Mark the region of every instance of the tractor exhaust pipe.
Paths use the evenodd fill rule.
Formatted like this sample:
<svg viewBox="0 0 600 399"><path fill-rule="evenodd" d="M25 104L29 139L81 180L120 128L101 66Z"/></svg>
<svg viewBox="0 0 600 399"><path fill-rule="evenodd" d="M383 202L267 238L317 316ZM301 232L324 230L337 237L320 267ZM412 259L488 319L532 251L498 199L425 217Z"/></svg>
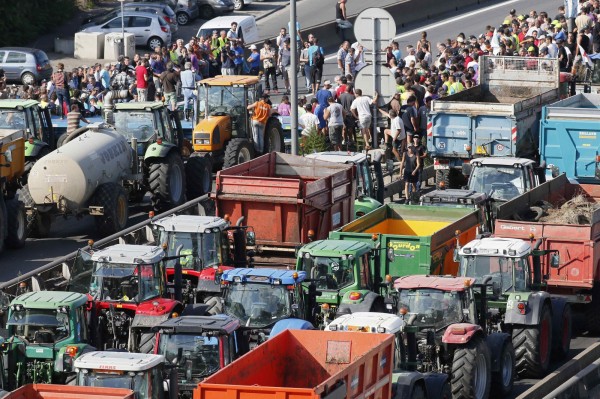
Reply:
<svg viewBox="0 0 600 399"><path fill-rule="evenodd" d="M126 99L130 96L128 90L112 90L108 92L104 97L103 106L104 118L105 122L110 124L114 124L113 110L114 106L114 99Z"/></svg>

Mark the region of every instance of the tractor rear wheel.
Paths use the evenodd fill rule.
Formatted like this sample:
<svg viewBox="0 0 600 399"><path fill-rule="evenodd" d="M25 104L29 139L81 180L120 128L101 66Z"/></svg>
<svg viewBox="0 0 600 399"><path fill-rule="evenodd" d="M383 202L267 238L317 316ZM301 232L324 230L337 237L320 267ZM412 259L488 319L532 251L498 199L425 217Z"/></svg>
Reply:
<svg viewBox="0 0 600 399"><path fill-rule="evenodd" d="M274 152L285 152L284 133L281 123L278 119L273 118L268 121L265 130L263 154Z"/></svg>
<svg viewBox="0 0 600 399"><path fill-rule="evenodd" d="M513 345L510 341L506 341L503 346L499 359L500 369L492 375L493 392L495 397L503 398L509 395L512 390L514 384L515 370L515 357Z"/></svg>
<svg viewBox="0 0 600 399"><path fill-rule="evenodd" d="M153 207L156 212L161 212L173 207L180 205L185 202L185 175L183 161L175 151L171 152L163 159L150 163L149 170L148 184L152 195L152 203Z"/></svg>
<svg viewBox="0 0 600 399"><path fill-rule="evenodd" d="M6 246L12 248L22 248L25 244L27 236L26 217L24 204L16 198L13 198L5 203L6 209L7 224L8 228L6 239Z"/></svg>
<svg viewBox="0 0 600 399"><path fill-rule="evenodd" d="M552 357L558 360L563 360L568 356L570 349L570 343L572 336L572 310L570 304L565 304L560 315L555 318L553 325L553 340Z"/></svg>
<svg viewBox="0 0 600 399"><path fill-rule="evenodd" d="M515 349L516 365L516 371L520 377L533 378L541 378L546 375L550 361L552 344L552 317L550 309L548 305L544 305L541 311L539 324L534 326L513 326L512 341Z"/></svg>
<svg viewBox="0 0 600 399"><path fill-rule="evenodd" d="M40 212L34 209L32 214L26 216L27 235L30 237L41 238L46 238L50 232L52 220L52 216L46 212ZM35 203L29 190L28 185L24 185L19 192L19 198L26 207L35 207Z"/></svg>
<svg viewBox="0 0 600 399"><path fill-rule="evenodd" d="M193 156L190 157L185 165L185 169L187 193L187 199L190 200L194 199L211 192L212 188L212 163L208 157Z"/></svg>
<svg viewBox="0 0 600 399"><path fill-rule="evenodd" d="M465 345L459 346L454 352L452 364L451 387L454 399L483 399L488 398L491 387L491 363L489 350L484 340L480 336L475 336Z"/></svg>
<svg viewBox="0 0 600 399"><path fill-rule="evenodd" d="M103 215L95 217L96 226L102 235L107 236L113 234L122 230L126 227L128 219L128 199L127 194L123 187L115 183L107 183L99 186L94 194L94 198L90 203L94 205L103 207L104 213Z"/></svg>
<svg viewBox="0 0 600 399"><path fill-rule="evenodd" d="M251 160L254 156L254 149L251 143L247 139L237 138L231 140L227 145L225 150L224 159L223 169L231 167Z"/></svg>

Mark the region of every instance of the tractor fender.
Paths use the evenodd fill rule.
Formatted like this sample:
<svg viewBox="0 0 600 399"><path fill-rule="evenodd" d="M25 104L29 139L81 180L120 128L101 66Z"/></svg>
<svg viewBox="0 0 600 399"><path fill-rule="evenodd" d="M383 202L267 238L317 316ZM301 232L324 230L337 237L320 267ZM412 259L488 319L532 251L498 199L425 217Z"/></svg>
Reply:
<svg viewBox="0 0 600 399"><path fill-rule="evenodd" d="M551 298L547 292L542 291L538 291L530 294L528 297L526 293L516 293L510 294L507 303L504 323L507 324L530 325L535 325L539 324L540 315L542 307L547 303L550 304ZM521 314L517 308L518 302L527 302L525 314ZM516 299L520 296L520 300Z"/></svg>
<svg viewBox="0 0 600 399"><path fill-rule="evenodd" d="M475 324L467 323L457 323L451 325L447 327L444 333L442 338L442 342L446 344L455 344L462 345L468 343L475 335L480 334L484 334L481 326Z"/></svg>
<svg viewBox="0 0 600 399"><path fill-rule="evenodd" d="M486 337L486 343L489 350L491 358L492 372L500 371L501 366L500 362L503 348L506 342L512 342L511 334L499 332L497 333L492 333Z"/></svg>
<svg viewBox="0 0 600 399"><path fill-rule="evenodd" d="M371 312L373 304L377 301L381 299L381 296L373 292L364 290L358 290L356 291L350 291L345 293L341 301L341 303L338 309L338 314L361 312ZM349 296L351 292L361 292L361 298L357 300L350 300Z"/></svg>
<svg viewBox="0 0 600 399"><path fill-rule="evenodd" d="M416 384L421 384L428 391L426 387L426 383L424 378L424 374L416 371L399 371L393 373L393 386L392 391L395 392L392 397L395 398L406 399L410 398L414 388Z"/></svg>
<svg viewBox="0 0 600 399"><path fill-rule="evenodd" d="M357 197L354 202L355 212L355 218L358 218L382 206L382 203L377 200L370 197L366 197Z"/></svg>
<svg viewBox="0 0 600 399"><path fill-rule="evenodd" d="M144 155L144 160L147 162L155 158L165 158L170 151L177 148L173 143L163 142L162 144L152 143L147 149Z"/></svg>
<svg viewBox="0 0 600 399"><path fill-rule="evenodd" d="M425 383L426 394L428 399L435 399L443 397L444 390L444 386L448 383L449 375L445 373L435 373L432 372L428 373L424 373L423 375Z"/></svg>
<svg viewBox="0 0 600 399"><path fill-rule="evenodd" d="M33 144L28 142L27 140L25 143L25 157L27 158L31 157L35 157L38 155L42 148L47 147L50 149L48 144L38 140L34 140Z"/></svg>
<svg viewBox="0 0 600 399"><path fill-rule="evenodd" d="M269 339L282 332L286 330L315 330L314 326L309 322L305 320L293 318L284 319L277 322L273 327L270 332Z"/></svg>

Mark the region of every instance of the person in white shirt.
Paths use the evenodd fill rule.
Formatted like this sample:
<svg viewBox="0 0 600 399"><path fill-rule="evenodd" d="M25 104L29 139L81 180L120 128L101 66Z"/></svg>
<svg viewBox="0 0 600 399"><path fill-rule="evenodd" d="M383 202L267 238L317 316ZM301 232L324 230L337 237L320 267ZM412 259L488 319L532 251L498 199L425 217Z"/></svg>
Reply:
<svg viewBox="0 0 600 399"><path fill-rule="evenodd" d="M304 136L308 136L313 127L317 132L319 128L319 120L317 116L312 113L312 105L307 103L304 107L305 113L299 117L298 122L299 126L303 129L301 133Z"/></svg>
<svg viewBox="0 0 600 399"><path fill-rule="evenodd" d="M373 99L367 96L362 96L362 89L355 89L356 97L351 105L351 111L355 117L359 122L359 126L365 142L365 149L368 150L372 149L371 142L371 133L370 129L372 118L370 106L377 103L378 95L377 91Z"/></svg>
<svg viewBox="0 0 600 399"><path fill-rule="evenodd" d="M379 108L379 112L383 115L391 119L390 129L385 129L384 132L386 143L388 142L387 137L391 138L392 147L392 151L397 160L401 162L402 158L401 153L405 152L406 146L406 132L401 117L397 114L396 110L392 109L387 112Z"/></svg>
<svg viewBox="0 0 600 399"><path fill-rule="evenodd" d="M414 62L416 66L416 60L415 51L414 47L408 45L407 50L408 55L404 58L405 64L407 66L409 66L411 62Z"/></svg>

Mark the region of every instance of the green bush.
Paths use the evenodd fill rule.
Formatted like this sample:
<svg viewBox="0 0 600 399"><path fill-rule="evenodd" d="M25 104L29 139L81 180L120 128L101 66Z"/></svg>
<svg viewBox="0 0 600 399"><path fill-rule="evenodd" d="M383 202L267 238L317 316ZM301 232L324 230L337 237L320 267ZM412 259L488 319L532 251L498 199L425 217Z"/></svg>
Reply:
<svg viewBox="0 0 600 399"><path fill-rule="evenodd" d="M316 152L322 152L327 150L327 145L325 136L319 133L316 127L313 126L309 131L309 135L303 135L300 139L300 149L301 155L309 154Z"/></svg>
<svg viewBox="0 0 600 399"><path fill-rule="evenodd" d="M0 2L0 15L2 15L2 24L0 24L0 46L24 46L42 34L51 31L55 27L59 26L72 17L76 9L76 0L29 0L25 1L12 1Z"/></svg>

